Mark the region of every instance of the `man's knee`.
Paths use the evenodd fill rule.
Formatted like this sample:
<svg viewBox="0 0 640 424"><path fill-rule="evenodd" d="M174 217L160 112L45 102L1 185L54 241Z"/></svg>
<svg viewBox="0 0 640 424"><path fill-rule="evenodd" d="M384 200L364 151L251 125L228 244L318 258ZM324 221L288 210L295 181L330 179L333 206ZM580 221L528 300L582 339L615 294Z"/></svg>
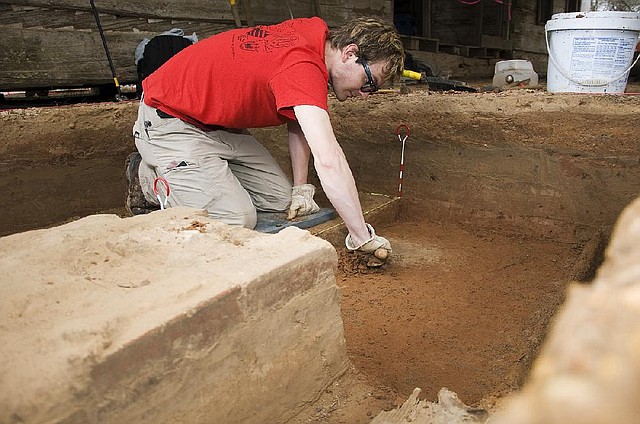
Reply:
<svg viewBox="0 0 640 424"><path fill-rule="evenodd" d="M256 228L257 220L257 214L256 209L252 207L250 210L234 212L230 211L225 211L225 213L220 213L220 211L215 209L209 209L208 212L210 217L229 225L240 226L250 229Z"/></svg>
<svg viewBox="0 0 640 424"><path fill-rule="evenodd" d="M278 211L282 211L287 209L291 203L291 187L287 191L282 193L273 200L272 199L271 206L272 210Z"/></svg>
<svg viewBox="0 0 640 424"><path fill-rule="evenodd" d="M291 202L292 187L288 180L284 179L278 184L273 184L269 187L269 191L265 193L251 193L252 200L258 210L262 211L277 212L283 211L287 209Z"/></svg>

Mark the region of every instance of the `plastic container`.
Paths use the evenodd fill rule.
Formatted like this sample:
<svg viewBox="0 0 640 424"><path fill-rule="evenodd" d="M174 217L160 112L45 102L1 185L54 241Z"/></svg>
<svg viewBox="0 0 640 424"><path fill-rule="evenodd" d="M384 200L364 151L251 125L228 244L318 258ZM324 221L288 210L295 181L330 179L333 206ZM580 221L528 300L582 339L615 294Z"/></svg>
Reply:
<svg viewBox="0 0 640 424"><path fill-rule="evenodd" d="M507 60L505 61L499 61L495 64L494 75L492 85L495 87L505 88L510 87L519 87L538 86L538 74L534 71L533 66L529 60Z"/></svg>
<svg viewBox="0 0 640 424"><path fill-rule="evenodd" d="M557 92L624 93L629 72L637 61L632 60L640 35L640 12L610 12L579 12L554 14L544 27L549 56L547 76L547 92Z"/></svg>

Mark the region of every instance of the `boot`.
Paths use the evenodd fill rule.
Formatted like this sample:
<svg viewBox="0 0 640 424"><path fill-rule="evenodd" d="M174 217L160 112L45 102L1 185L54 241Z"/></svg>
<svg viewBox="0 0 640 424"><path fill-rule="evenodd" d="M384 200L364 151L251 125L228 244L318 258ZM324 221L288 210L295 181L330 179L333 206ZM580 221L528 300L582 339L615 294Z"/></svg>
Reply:
<svg viewBox="0 0 640 424"><path fill-rule="evenodd" d="M137 215L149 213L160 209L159 207L147 201L144 195L140 184L138 171L141 160L141 154L135 151L128 156L125 163L126 171L126 176L128 184L128 189L125 207L128 212L132 215Z"/></svg>

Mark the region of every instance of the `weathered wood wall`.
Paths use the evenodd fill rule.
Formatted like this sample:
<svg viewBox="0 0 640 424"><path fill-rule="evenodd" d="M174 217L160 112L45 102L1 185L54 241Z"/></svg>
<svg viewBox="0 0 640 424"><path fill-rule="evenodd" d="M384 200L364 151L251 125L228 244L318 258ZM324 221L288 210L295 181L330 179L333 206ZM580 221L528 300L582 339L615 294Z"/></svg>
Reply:
<svg viewBox="0 0 640 424"><path fill-rule="evenodd" d="M443 0L432 0L431 11L431 36L439 40L440 44L447 45L466 45L479 46L479 34L474 31L477 16L479 12L479 5L468 5L453 1Z"/></svg>
<svg viewBox="0 0 640 424"><path fill-rule="evenodd" d="M0 0L0 91L9 90L108 84L113 83L109 66L88 0ZM544 24L536 21L536 1L519 1L512 5L509 21L507 3L487 0L471 5L451 0L421 0L420 17L426 30L429 43L416 43L406 39L406 48L490 58L508 58L504 53L513 51L513 57L537 57L539 68L546 67L546 50ZM118 78L123 85L137 81L134 60L135 47L141 40L173 28L181 28L188 34L195 33L202 39L235 26L228 0L95 0ZM247 25L245 6L249 6L254 24L268 24L282 21L291 17L305 17L321 15L331 27L339 25L352 17L366 15L379 16L392 23L395 0L238 0L237 6L243 25ZM554 0L554 12L564 12L565 0Z"/></svg>
<svg viewBox="0 0 640 424"><path fill-rule="evenodd" d="M112 83L111 72L90 5L89 0L0 0L0 90L8 90L105 84ZM200 39L236 27L228 0L137 0L95 0L119 81L123 84L135 82L134 50L141 40L173 28L182 28L188 35L195 31ZM282 21L292 17L309 17L317 14L324 18L330 26L336 26L353 17L365 15L381 17L391 22L393 18L392 0L238 0L237 7L244 25L246 25L245 2L250 2L251 15L256 24L268 24Z"/></svg>
<svg viewBox="0 0 640 424"><path fill-rule="evenodd" d="M513 18L512 25L511 38L513 42L514 50L543 54L547 53L545 37L544 23L536 23L537 17L536 1L518 1L513 7L512 14ZM554 0L554 13L560 13L565 12L565 0Z"/></svg>
<svg viewBox="0 0 640 424"><path fill-rule="evenodd" d="M491 0L487 0L471 4L458 1L442 0L431 0L430 16L430 31L431 37L438 40L444 51L459 54L466 50L471 55L477 57L494 57L502 56L502 52L511 51L512 44L508 37L509 32L508 7L504 2L498 2ZM466 49L447 48L447 46L455 46L466 47Z"/></svg>

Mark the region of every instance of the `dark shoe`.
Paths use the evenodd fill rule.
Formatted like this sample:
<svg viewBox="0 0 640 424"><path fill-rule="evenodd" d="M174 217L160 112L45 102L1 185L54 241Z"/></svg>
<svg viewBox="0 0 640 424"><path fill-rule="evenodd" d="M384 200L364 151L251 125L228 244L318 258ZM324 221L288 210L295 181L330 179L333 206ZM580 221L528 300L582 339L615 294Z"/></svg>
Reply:
<svg viewBox="0 0 640 424"><path fill-rule="evenodd" d="M140 184L138 171L141 160L141 156L137 151L128 156L125 163L126 169L126 176L128 184L128 190L125 207L131 215L135 215L146 214L159 209L159 207L147 201L144 195Z"/></svg>

